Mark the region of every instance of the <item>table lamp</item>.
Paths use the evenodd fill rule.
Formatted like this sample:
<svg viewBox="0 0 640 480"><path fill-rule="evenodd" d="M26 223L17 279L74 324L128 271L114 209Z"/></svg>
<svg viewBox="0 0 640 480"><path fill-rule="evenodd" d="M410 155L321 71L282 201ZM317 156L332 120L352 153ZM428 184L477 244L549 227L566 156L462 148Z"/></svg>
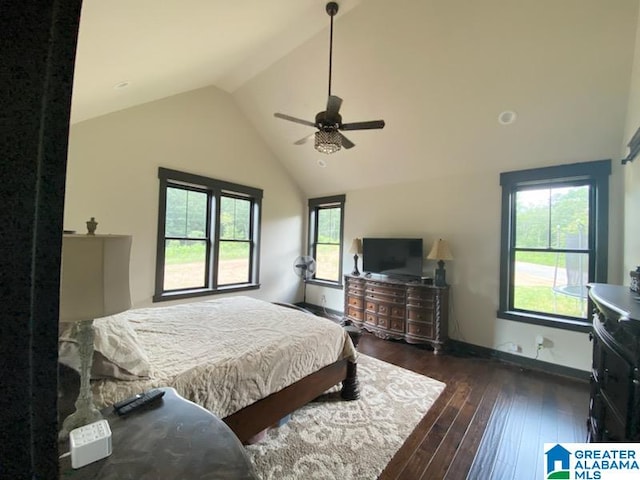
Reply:
<svg viewBox="0 0 640 480"><path fill-rule="evenodd" d="M351 245L349 252L354 254L354 268L351 275L358 276L360 275L357 264L358 260L358 254L362 254L362 240L359 238L354 238Z"/></svg>
<svg viewBox="0 0 640 480"><path fill-rule="evenodd" d="M102 416L94 404L90 383L91 368L93 360L94 344L93 319L111 315L125 311L131 307L129 284L129 265L132 237L123 235L65 234L62 241L62 254L60 288L60 302L59 319L60 323L74 323L73 335L77 342L80 359L80 390L75 405L76 411L65 419L59 435L59 439L66 439L72 429L100 420Z"/></svg>
<svg viewBox="0 0 640 480"><path fill-rule="evenodd" d="M437 260L438 267L435 271L434 286L446 286L446 272L444 268L444 260L452 260L453 258L448 244L444 239L437 239L434 243L426 259Z"/></svg>

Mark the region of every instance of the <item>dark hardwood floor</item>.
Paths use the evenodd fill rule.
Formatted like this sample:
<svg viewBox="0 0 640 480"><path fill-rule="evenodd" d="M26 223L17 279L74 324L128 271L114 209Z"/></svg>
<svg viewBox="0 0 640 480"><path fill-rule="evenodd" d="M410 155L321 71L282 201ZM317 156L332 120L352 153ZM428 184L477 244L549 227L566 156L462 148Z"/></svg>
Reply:
<svg viewBox="0 0 640 480"><path fill-rule="evenodd" d="M383 472L379 479L423 479L438 480L481 479L522 480L543 478L543 444L553 442L586 442L586 423L589 399L589 384L580 381L523 369L494 360L445 354L436 357L430 349L399 342L381 340L365 332L357 348L360 352L431 377L446 383L446 388Z"/></svg>

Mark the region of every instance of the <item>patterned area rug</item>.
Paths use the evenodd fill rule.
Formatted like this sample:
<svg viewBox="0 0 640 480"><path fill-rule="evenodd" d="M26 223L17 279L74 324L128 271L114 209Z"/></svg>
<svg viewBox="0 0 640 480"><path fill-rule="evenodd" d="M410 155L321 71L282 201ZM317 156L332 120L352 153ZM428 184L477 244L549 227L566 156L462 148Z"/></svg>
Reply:
<svg viewBox="0 0 640 480"><path fill-rule="evenodd" d="M358 370L361 392L360 401L341 401L339 392L331 392L295 412L284 426L269 431L266 438L259 443L246 447L258 474L264 480L293 480L314 478L323 480L376 479L422 418L445 387L444 383L373 358L359 354Z"/></svg>

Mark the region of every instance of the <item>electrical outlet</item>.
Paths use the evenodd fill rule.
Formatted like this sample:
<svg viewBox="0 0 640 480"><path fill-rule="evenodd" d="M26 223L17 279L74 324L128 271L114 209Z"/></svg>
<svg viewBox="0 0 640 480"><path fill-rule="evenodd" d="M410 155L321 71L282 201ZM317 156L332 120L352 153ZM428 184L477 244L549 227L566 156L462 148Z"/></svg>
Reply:
<svg viewBox="0 0 640 480"><path fill-rule="evenodd" d="M326 296L323 294L321 297L321 300L323 307L326 303Z"/></svg>
<svg viewBox="0 0 640 480"><path fill-rule="evenodd" d="M513 343L509 343L508 348L509 351L514 353L518 353L521 352L521 347L515 343L511 342Z"/></svg>
<svg viewBox="0 0 640 480"><path fill-rule="evenodd" d="M541 335L537 335L535 338L535 344L538 349L544 348L544 337Z"/></svg>

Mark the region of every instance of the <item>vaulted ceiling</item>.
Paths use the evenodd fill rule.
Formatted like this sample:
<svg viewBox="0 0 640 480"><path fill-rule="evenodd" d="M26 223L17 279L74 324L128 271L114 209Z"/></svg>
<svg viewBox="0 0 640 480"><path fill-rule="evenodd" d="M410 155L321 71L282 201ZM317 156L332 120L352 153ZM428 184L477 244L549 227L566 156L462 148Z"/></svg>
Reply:
<svg viewBox="0 0 640 480"><path fill-rule="evenodd" d="M324 0L243 0L234 2L213 0L110 0L84 0L74 86L72 122L76 122L211 84L230 93L256 130L305 193L309 195L329 194L390 183L444 178L448 175L471 175L486 168L511 169L611 157L620 152L627 103L638 5L638 0L618 0L613 4L596 0L482 0L342 0L335 20L332 93L343 98L343 122L385 119L385 129L346 133L357 147L326 156L315 151L311 143L296 147L293 142L313 132L313 128L273 118L274 111L310 120L325 107L327 97L329 22ZM516 122L503 126L497 119L502 111L516 111Z"/></svg>
<svg viewBox="0 0 640 480"><path fill-rule="evenodd" d="M84 0L80 27L72 106L72 123L198 88L214 85L230 93L251 78L328 26L324 0L250 0L232 1L210 0L135 0ZM361 0L344 0L340 6L340 15L345 14Z"/></svg>

